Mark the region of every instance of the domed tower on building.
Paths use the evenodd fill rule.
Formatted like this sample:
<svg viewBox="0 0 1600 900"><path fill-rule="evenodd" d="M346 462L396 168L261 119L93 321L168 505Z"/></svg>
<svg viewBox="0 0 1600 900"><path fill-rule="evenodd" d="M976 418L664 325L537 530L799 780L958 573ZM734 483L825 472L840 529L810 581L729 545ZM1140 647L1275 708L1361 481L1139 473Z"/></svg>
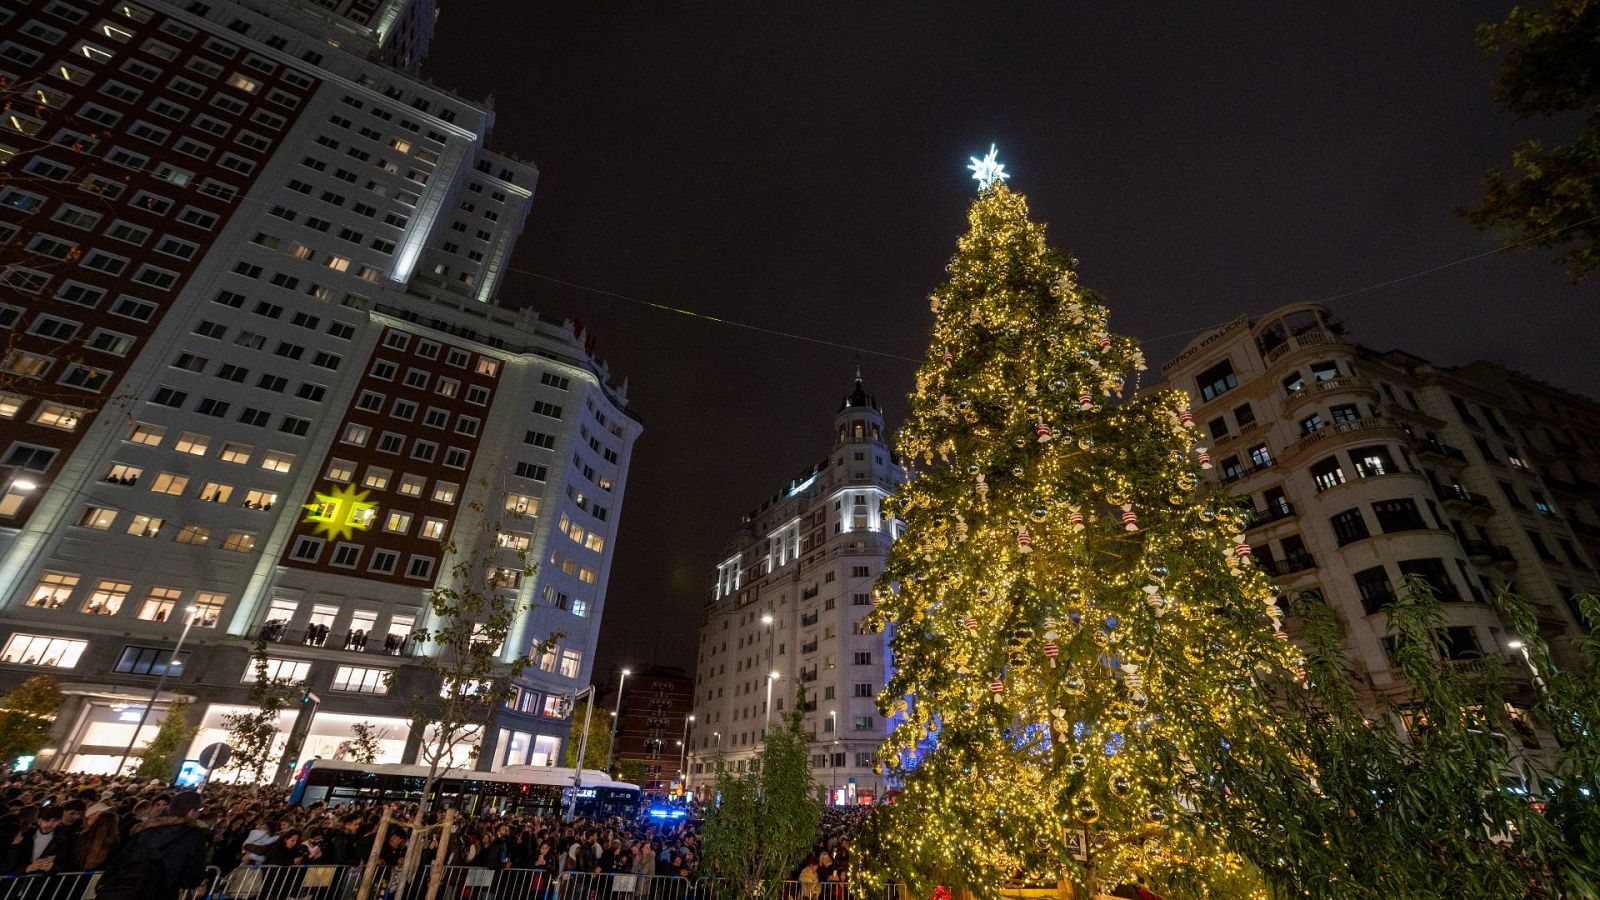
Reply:
<svg viewBox="0 0 1600 900"><path fill-rule="evenodd" d="M872 589L901 523L883 517L883 502L902 482L905 474L888 445L882 408L865 387L859 368L850 392L842 399L834 421L835 440L828 457L794 476L762 504L745 515L717 565L700 635L688 759L688 788L709 797L718 762L736 772L748 771L760 749L765 728L780 726L784 715L800 701L810 742L818 794L833 805L869 803L887 788L871 768L886 729L874 703L888 676L887 635L866 633L860 624L873 608Z"/></svg>

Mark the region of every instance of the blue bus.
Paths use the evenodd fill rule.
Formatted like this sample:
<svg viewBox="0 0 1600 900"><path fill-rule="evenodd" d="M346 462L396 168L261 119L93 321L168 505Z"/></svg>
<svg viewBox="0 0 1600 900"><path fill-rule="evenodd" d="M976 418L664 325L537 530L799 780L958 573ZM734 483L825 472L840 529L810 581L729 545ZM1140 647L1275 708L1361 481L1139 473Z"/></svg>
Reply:
<svg viewBox="0 0 1600 900"><path fill-rule="evenodd" d="M427 801L435 809L454 808L468 815L491 813L564 816L572 798L574 769L537 766L509 766L498 772L481 772L462 769L443 769ZM355 802L420 803L428 772L427 766L396 764L363 764L345 761L315 759L303 765L290 796L291 804L306 805L321 801L333 807ZM620 816L631 819L639 816L642 791L637 785L614 781L600 770L583 770L577 792L576 815L586 817Z"/></svg>

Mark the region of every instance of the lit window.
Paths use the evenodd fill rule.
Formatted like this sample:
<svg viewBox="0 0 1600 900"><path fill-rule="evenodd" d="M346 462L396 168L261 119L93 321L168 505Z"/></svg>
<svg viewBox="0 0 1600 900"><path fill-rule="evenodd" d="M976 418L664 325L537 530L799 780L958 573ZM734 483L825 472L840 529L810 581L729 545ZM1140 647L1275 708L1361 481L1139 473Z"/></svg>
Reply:
<svg viewBox="0 0 1600 900"><path fill-rule="evenodd" d="M233 73L226 82L229 86L252 94L258 91L260 87L260 82L237 73Z"/></svg>
<svg viewBox="0 0 1600 900"><path fill-rule="evenodd" d="M350 666L339 666L331 685L332 690L376 694L387 694L392 670L386 669Z"/></svg>
<svg viewBox="0 0 1600 900"><path fill-rule="evenodd" d="M20 411L21 407L27 398L19 394L0 392L0 418L13 419Z"/></svg>
<svg viewBox="0 0 1600 900"><path fill-rule="evenodd" d="M498 533L497 542L500 547L521 551L529 550L532 540L532 535L522 532L503 532Z"/></svg>
<svg viewBox="0 0 1600 900"><path fill-rule="evenodd" d="M137 514L132 517L126 532L131 535L152 538L158 537L164 522L164 518Z"/></svg>
<svg viewBox="0 0 1600 900"><path fill-rule="evenodd" d="M202 501L217 503L228 503L234 486L215 482L206 482L200 491L199 496Z"/></svg>
<svg viewBox="0 0 1600 900"><path fill-rule="evenodd" d="M151 486L151 491L171 495L180 495L184 493L189 480L186 476L163 472L157 475Z"/></svg>
<svg viewBox="0 0 1600 900"><path fill-rule="evenodd" d="M45 571L26 604L28 607L50 609L60 608L67 602L79 582L79 576L71 573Z"/></svg>
<svg viewBox="0 0 1600 900"><path fill-rule="evenodd" d="M236 464L247 464L253 451L250 446L232 442L225 442L218 457L223 461Z"/></svg>
<svg viewBox="0 0 1600 900"><path fill-rule="evenodd" d="M208 527L195 524L182 525L175 537L176 542L197 546L206 544L210 536L210 531Z"/></svg>
<svg viewBox="0 0 1600 900"><path fill-rule="evenodd" d="M82 612L101 615L115 615L119 610L131 588L131 583L108 580L101 580L86 601Z"/></svg>
<svg viewBox="0 0 1600 900"><path fill-rule="evenodd" d="M101 530L111 529L117 514L116 510L92 506L88 506L78 524L81 526Z"/></svg>
<svg viewBox="0 0 1600 900"><path fill-rule="evenodd" d="M268 451L263 456L261 463L261 468L271 471L283 473L289 472L293 465L294 455L290 453L275 451Z"/></svg>
<svg viewBox="0 0 1600 900"><path fill-rule="evenodd" d="M278 493L256 489L248 490L242 505L246 508L260 510L271 510L276 504L278 497Z"/></svg>
<svg viewBox="0 0 1600 900"><path fill-rule="evenodd" d="M432 497L435 502L450 504L455 502L458 490L458 485L447 482L436 482Z"/></svg>
<svg viewBox="0 0 1600 900"><path fill-rule="evenodd" d="M329 480L342 483L348 483L353 477L355 464L349 460L335 459L330 462L326 475Z"/></svg>
<svg viewBox="0 0 1600 900"><path fill-rule="evenodd" d="M392 510L386 518L384 530L390 532L403 534L409 530L413 518L411 513Z"/></svg>
<svg viewBox="0 0 1600 900"><path fill-rule="evenodd" d="M352 423L347 426L342 438L344 442L359 446L365 446L370 437L371 430L368 426Z"/></svg>
<svg viewBox="0 0 1600 900"><path fill-rule="evenodd" d="M173 588L152 587L138 610L137 618L147 621L167 622L181 597L181 591Z"/></svg>
<svg viewBox="0 0 1600 900"><path fill-rule="evenodd" d="M17 633L9 638L0 654L0 662L23 665L52 667L69 669L75 667L87 647L87 641Z"/></svg>
<svg viewBox="0 0 1600 900"><path fill-rule="evenodd" d="M129 435L128 440L135 443L151 446L159 446L164 438L165 427L136 421Z"/></svg>
<svg viewBox="0 0 1600 900"><path fill-rule="evenodd" d="M404 496L417 497L421 496L426 479L422 476L416 475L403 475L397 487L397 491Z"/></svg>
<svg viewBox="0 0 1600 900"><path fill-rule="evenodd" d="M213 628L217 626L224 605L226 601L226 594L202 591L197 593L193 604L195 612L193 621L194 627Z"/></svg>
<svg viewBox="0 0 1600 900"><path fill-rule="evenodd" d="M255 547L257 538L255 534L248 532L234 530L228 532L221 545L222 549L240 552L251 552Z"/></svg>
<svg viewBox="0 0 1600 900"><path fill-rule="evenodd" d="M433 517L425 517L419 535L425 539L438 540L443 539L447 526L447 520Z"/></svg>
<svg viewBox="0 0 1600 900"><path fill-rule="evenodd" d="M369 466L361 483L365 487L380 490L386 489L392 476L392 470L385 468L373 466Z"/></svg>
<svg viewBox="0 0 1600 900"><path fill-rule="evenodd" d="M579 677L581 662L581 655L578 651L567 649L560 652L559 675L568 678L575 678Z"/></svg>
<svg viewBox="0 0 1600 900"><path fill-rule="evenodd" d="M207 453L210 440L208 436L186 432L181 434L174 446L175 451L199 456L203 456Z"/></svg>
<svg viewBox="0 0 1600 900"><path fill-rule="evenodd" d="M328 268L343 272L348 270L351 262L349 258L331 254L325 264Z"/></svg>
<svg viewBox="0 0 1600 900"><path fill-rule="evenodd" d="M58 403L46 402L41 405L32 420L36 424L68 431L74 431L82 420L84 410L78 408L66 406Z"/></svg>
<svg viewBox="0 0 1600 900"><path fill-rule="evenodd" d="M266 677L269 681L289 683L303 682L309 674L309 662L280 658L266 657L265 662ZM257 668L255 659L247 663L241 680L245 683L253 683L257 681Z"/></svg>
<svg viewBox="0 0 1600 900"><path fill-rule="evenodd" d="M520 516L535 516L539 513L540 503L538 498L522 494L508 493L506 497L505 510Z"/></svg>

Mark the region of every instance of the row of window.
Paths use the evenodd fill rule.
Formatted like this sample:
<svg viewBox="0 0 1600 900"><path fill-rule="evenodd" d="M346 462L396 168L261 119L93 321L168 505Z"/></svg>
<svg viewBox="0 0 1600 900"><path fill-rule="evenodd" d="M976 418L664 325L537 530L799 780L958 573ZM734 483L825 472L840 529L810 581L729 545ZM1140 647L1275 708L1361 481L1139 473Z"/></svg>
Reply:
<svg viewBox="0 0 1600 900"><path fill-rule="evenodd" d="M174 610L194 608L194 627L216 628L227 597L224 593L199 590L185 603L181 589L154 585L147 588L136 607L136 617L143 621L166 622L172 619ZM53 610L69 606L83 579L79 573L46 570L24 603L27 607ZM115 579L98 579L85 597L80 609L84 613L109 616L118 614L132 592L132 584Z"/></svg>
<svg viewBox="0 0 1600 900"><path fill-rule="evenodd" d="M326 564L331 567L354 570L360 567L367 550L372 549L364 571L376 574L393 575L401 572L401 554L397 551L378 547L370 548L350 542L336 542ZM296 539L289 558L295 561L313 565L321 564L327 541L313 536L301 536ZM422 581L431 581L436 561L434 556L423 554L412 554L406 559L402 577ZM425 518L419 536L426 539L442 541L447 534L448 520ZM385 530L389 530L388 525L409 529L412 514L400 512L390 512Z"/></svg>
<svg viewBox="0 0 1600 900"><path fill-rule="evenodd" d="M384 431L380 433L373 446L376 452L393 455L403 455L408 438L412 443L409 458L429 464L438 459L444 467L455 469L467 469L470 463L471 451L465 448L447 447L441 459L439 455L440 443L419 438L414 438L399 432ZM371 426L353 422L347 424L340 437L340 442L359 447L366 447L374 434Z"/></svg>

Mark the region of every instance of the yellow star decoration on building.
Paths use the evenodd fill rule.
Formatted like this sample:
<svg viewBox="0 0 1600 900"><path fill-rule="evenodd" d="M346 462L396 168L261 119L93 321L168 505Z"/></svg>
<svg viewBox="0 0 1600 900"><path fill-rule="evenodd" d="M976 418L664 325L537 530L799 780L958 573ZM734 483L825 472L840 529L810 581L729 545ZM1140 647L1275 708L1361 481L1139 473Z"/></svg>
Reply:
<svg viewBox="0 0 1600 900"><path fill-rule="evenodd" d="M308 513L303 521L315 524L317 532L327 536L331 541L351 537L356 530L368 530L376 516L377 504L368 501L369 491L359 490L350 485L335 488L329 493L314 493L314 501L304 506Z"/></svg>

